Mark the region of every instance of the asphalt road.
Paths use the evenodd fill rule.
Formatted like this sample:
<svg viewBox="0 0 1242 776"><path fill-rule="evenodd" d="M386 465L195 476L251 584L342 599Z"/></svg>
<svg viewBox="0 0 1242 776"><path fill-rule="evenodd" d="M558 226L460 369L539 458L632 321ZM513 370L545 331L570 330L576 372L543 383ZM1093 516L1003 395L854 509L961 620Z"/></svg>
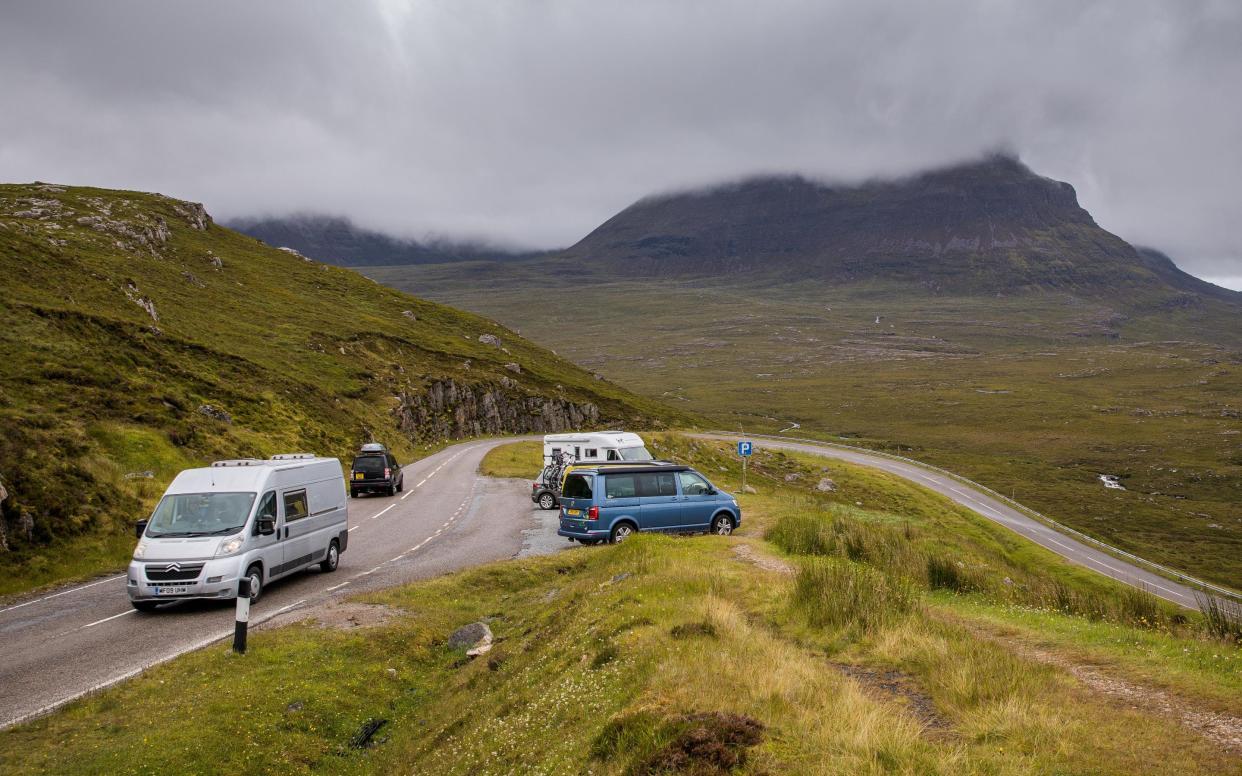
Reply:
<svg viewBox="0 0 1242 776"><path fill-rule="evenodd" d="M565 547L543 514L529 500L524 483L480 477L476 468L488 449L513 439L461 443L404 468L405 492L394 497L366 497L350 500L350 542L335 573L325 574L316 569L273 583L251 611L251 626L284 613L363 591L396 585L518 555L547 552ZM0 608L0 728L47 711L91 691L120 681L150 666L232 635L234 615L233 602L186 602L139 614L129 605L122 574L20 600Z"/></svg>
<svg viewBox="0 0 1242 776"><path fill-rule="evenodd" d="M845 461L882 470L928 488L1025 537L1072 562L1132 586L1145 588L1157 596L1188 608L1197 609L1194 589L1127 562L1057 531L999 500L960 481L913 464L863 452L800 442L746 438L752 440L756 449L767 448L797 451ZM736 441L740 437L712 434L698 434L700 438Z"/></svg>

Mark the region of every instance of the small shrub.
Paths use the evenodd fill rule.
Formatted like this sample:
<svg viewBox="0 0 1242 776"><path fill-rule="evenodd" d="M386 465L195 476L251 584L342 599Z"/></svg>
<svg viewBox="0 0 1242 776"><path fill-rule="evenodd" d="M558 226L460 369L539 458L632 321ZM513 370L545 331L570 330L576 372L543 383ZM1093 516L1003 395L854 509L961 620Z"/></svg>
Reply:
<svg viewBox="0 0 1242 776"><path fill-rule="evenodd" d="M904 578L888 576L873 568L847 561L810 559L803 564L796 578L793 599L794 606L802 611L812 625L833 627L856 626L865 631L871 631L900 620L915 608L918 598L914 585Z"/></svg>
<svg viewBox="0 0 1242 776"><path fill-rule="evenodd" d="M653 755L630 770L631 774L646 776L671 773L712 774L730 774L747 763L749 749L764 741L765 725L752 717L733 713L713 712L709 713L687 714L673 720L662 733L673 736L667 744Z"/></svg>

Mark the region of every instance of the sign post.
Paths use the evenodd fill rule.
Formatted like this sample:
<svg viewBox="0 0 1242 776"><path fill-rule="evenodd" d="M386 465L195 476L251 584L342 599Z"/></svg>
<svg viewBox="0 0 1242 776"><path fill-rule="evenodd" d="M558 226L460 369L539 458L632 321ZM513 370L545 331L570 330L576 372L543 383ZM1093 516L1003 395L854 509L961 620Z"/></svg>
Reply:
<svg viewBox="0 0 1242 776"><path fill-rule="evenodd" d="M738 454L742 459L742 493L746 494L746 479L748 458L752 455L753 449L753 443L749 441L737 441L737 448Z"/></svg>

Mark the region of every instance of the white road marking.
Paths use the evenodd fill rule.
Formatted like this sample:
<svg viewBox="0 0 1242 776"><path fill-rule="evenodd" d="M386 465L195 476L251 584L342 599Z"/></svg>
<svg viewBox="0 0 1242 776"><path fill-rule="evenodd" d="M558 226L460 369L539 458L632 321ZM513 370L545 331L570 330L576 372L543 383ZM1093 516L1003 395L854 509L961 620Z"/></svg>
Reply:
<svg viewBox="0 0 1242 776"><path fill-rule="evenodd" d="M354 526L349 528L347 532L352 532L358 529L361 526Z"/></svg>
<svg viewBox="0 0 1242 776"><path fill-rule="evenodd" d="M331 592L336 590L349 584L353 580L346 580L346 581L334 586L327 588L325 592Z"/></svg>
<svg viewBox="0 0 1242 776"><path fill-rule="evenodd" d="M126 615L135 613L136 610L131 608L118 614L103 618L82 626L80 629L88 628Z"/></svg>
<svg viewBox="0 0 1242 776"><path fill-rule="evenodd" d="M428 478L424 478L424 479L415 485L415 488L419 487L426 483L427 479Z"/></svg>
<svg viewBox="0 0 1242 776"><path fill-rule="evenodd" d="M372 516L371 519L376 519L378 518L392 509L395 508L396 504L392 504L387 507L375 515Z"/></svg>
<svg viewBox="0 0 1242 776"><path fill-rule="evenodd" d="M0 614L20 608L45 601L112 581L125 578L126 574L121 574L52 594L36 599L11 606L4 609L0 609Z"/></svg>

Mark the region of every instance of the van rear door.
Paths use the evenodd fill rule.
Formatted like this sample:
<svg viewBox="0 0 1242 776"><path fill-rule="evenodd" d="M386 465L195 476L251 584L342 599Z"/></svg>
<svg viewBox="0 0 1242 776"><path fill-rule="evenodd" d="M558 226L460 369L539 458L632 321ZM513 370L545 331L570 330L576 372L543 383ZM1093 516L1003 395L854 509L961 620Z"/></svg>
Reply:
<svg viewBox="0 0 1242 776"><path fill-rule="evenodd" d="M586 520L591 508L595 506L595 477L577 472L570 472L565 478L565 486L561 488L560 501L560 516L571 520Z"/></svg>

